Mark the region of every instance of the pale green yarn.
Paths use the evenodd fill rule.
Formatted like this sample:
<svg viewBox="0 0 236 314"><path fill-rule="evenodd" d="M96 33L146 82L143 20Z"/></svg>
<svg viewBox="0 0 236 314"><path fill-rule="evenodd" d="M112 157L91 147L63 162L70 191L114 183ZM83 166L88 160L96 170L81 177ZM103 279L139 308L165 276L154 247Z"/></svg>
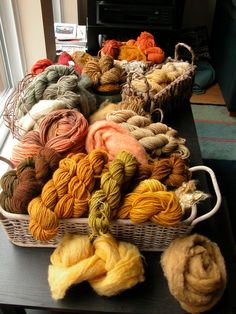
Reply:
<svg viewBox="0 0 236 314"><path fill-rule="evenodd" d="M89 218L88 216L89 225L92 230L92 237L109 232L108 231L110 222L112 218L112 212L117 209L120 203L122 194L121 193L121 189L123 184L131 180L135 173L137 169L138 165L138 161L134 156L124 151L119 153L118 153L116 157L110 164L107 172L104 173L101 178L100 189L93 194L90 201L89 208Z"/></svg>

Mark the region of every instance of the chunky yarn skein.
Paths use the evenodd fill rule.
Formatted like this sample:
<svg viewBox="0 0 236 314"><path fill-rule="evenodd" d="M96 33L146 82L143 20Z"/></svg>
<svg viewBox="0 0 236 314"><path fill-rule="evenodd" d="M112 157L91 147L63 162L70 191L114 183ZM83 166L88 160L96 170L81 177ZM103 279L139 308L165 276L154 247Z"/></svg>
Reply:
<svg viewBox="0 0 236 314"><path fill-rule="evenodd" d="M109 234L99 236L92 244L89 240L89 236L70 235L66 234L52 254L50 259L51 263L48 268L48 281L51 292L52 298L56 300L63 299L70 287L84 281L88 281L91 286L98 295L110 297L118 294L127 289L131 288L137 284L144 281L144 270L142 261L142 257L137 247L132 244L125 242L118 242Z"/></svg>
<svg viewBox="0 0 236 314"><path fill-rule="evenodd" d="M59 164L59 168L54 172L52 179L47 182L43 187L41 195L30 202L28 208L28 212L30 217L29 230L36 239L44 241L52 238L57 235L59 224L58 218L69 218L82 216L88 209L88 202L95 185L96 176L100 176L108 160L106 153L100 150L96 150L87 155L80 153L75 155L69 156L61 160Z"/></svg>
<svg viewBox="0 0 236 314"><path fill-rule="evenodd" d="M198 234L193 234L193 235L181 237L174 240L166 250L162 253L161 260L161 265L171 293L178 301L183 309L190 313L201 313L209 310L219 301L222 296L226 286L227 276L224 259L217 244L213 242L206 237Z"/></svg>
<svg viewBox="0 0 236 314"><path fill-rule="evenodd" d="M126 130L122 127L116 123L111 121L98 121L91 125L90 125L87 137L86 138L86 144L85 144L87 152L89 152L96 148L101 148L108 152L109 158L110 161L114 159L117 153L121 151L126 151L135 156L141 164L142 163L147 164L148 162L147 155L144 149L140 143L130 134L130 132Z"/></svg>
<svg viewBox="0 0 236 314"><path fill-rule="evenodd" d="M117 217L122 219L126 218L130 218L134 223L142 223L146 221L150 220L155 223L158 223L165 226L172 226L177 224L181 220L182 216L182 209L178 199L173 191L167 191L165 186L157 180L153 179L148 179L141 182L132 192L127 194L122 201L122 204L118 210Z"/></svg>
<svg viewBox="0 0 236 314"><path fill-rule="evenodd" d="M100 189L94 192L90 201L89 208L89 224L92 229L92 236L94 236L108 232L110 220L111 220L113 215L113 211L117 209L121 200L121 188L125 183L130 181L133 177L137 169L138 163L135 157L124 151L117 154L116 158L110 163L108 171L103 174L101 178Z"/></svg>

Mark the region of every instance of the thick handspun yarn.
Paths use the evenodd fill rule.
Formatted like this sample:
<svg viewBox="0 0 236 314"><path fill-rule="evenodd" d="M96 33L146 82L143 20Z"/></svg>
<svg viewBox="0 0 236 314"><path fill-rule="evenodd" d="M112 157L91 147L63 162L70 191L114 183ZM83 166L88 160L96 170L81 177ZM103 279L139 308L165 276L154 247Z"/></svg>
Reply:
<svg viewBox="0 0 236 314"><path fill-rule="evenodd" d="M81 217L88 209L88 203L95 185L96 178L101 175L108 160L107 155L104 151L99 150L95 150L88 155L81 153L74 155L70 155L60 161L58 169L54 173L52 179L47 182L43 187L41 195L35 198L29 203L28 210L30 217L29 230L36 239L43 241L49 240L57 235L59 224L58 218L64 218Z"/></svg>
<svg viewBox="0 0 236 314"><path fill-rule="evenodd" d="M169 157L160 159L154 159L152 163L145 165L143 164L139 165L139 170L137 174L137 182L150 178L155 179L160 181L169 188L174 189L180 187L183 183L188 181L191 177L191 173L185 159L183 159L179 156L173 152Z"/></svg>
<svg viewBox="0 0 236 314"><path fill-rule="evenodd" d="M134 175L137 169L138 163L137 159L132 155L126 152L127 151L122 151L116 155L116 157L109 165L108 171L103 174L101 178L100 190L95 191L91 198L89 206L89 224L92 230L92 236L94 236L108 232L110 220L111 220L115 210L116 210L120 203L122 194L121 193L121 189L125 183L130 182Z"/></svg>
<svg viewBox="0 0 236 314"><path fill-rule="evenodd" d="M27 113L32 107L36 103L43 98L43 94L46 88L51 84L57 82L59 78L66 75L70 75L74 74L79 76L79 74L74 70L72 66L56 65L51 65L46 68L43 72L35 76L33 80L23 89L16 105L15 111L15 115L18 120Z"/></svg>
<svg viewBox="0 0 236 314"><path fill-rule="evenodd" d="M174 152L181 156L184 159L188 158L190 154L188 148L184 145L185 141L184 139L179 137L177 131L160 122L153 123L150 118L138 115L135 111L130 110L126 110L118 110L108 113L106 117L106 120L115 122L121 124L125 128L129 130L130 132L139 142L151 156L151 157L168 156Z"/></svg>
<svg viewBox="0 0 236 314"><path fill-rule="evenodd" d="M142 257L137 247L132 244L122 241L118 242L109 234L98 236L92 244L88 236L70 235L66 234L52 254L50 258L51 263L48 269L48 281L52 297L55 300L63 299L69 288L73 285L78 284L84 281L88 281L91 286L98 295L110 297L119 294L125 290L131 288L137 284L144 281L144 271Z"/></svg>
<svg viewBox="0 0 236 314"><path fill-rule="evenodd" d="M84 73L86 74L90 77L93 82L94 86L100 85L120 83L125 82L126 76L126 74L123 68L116 64L114 64L114 58L108 55L104 55L99 58L93 58L92 60L88 60L84 67L82 71L83 75Z"/></svg>
<svg viewBox="0 0 236 314"><path fill-rule="evenodd" d="M111 112L117 110L128 109L134 111L138 115L150 117L150 114L144 110L145 103L141 98L134 96L127 96L126 99L116 103L109 102L108 100L104 101L100 106L97 111L94 112L89 118L89 123L91 124L97 121L106 119L106 115Z"/></svg>
<svg viewBox="0 0 236 314"><path fill-rule="evenodd" d="M0 203L3 208L4 209L9 212L23 214L27 214L27 207L30 201L38 195L40 194L44 183L50 179L53 172L57 169L60 159L63 157L52 148L42 148L36 156L27 158L20 163L16 169L7 172L3 175L1 179L1 183L2 191L0 195Z"/></svg>
<svg viewBox="0 0 236 314"><path fill-rule="evenodd" d="M138 160L141 163L147 164L148 162L147 155L143 147L130 133L130 132L118 124L112 121L98 121L90 125L87 137L86 138L86 148L87 152L89 152L96 148L100 148L104 149L108 153L110 161L114 159L117 153L124 150L134 155Z"/></svg>
<svg viewBox="0 0 236 314"><path fill-rule="evenodd" d="M156 223L166 226L172 226L177 224L181 220L182 216L182 209L178 199L174 192L166 190L166 186L159 181L154 179L146 179L148 180L141 181L137 187L130 193L129 193L123 198L122 203L118 210L117 215L118 218L126 219L129 218L135 223L142 223L149 220Z"/></svg>
<svg viewBox="0 0 236 314"><path fill-rule="evenodd" d="M193 235L181 237L174 240L170 245L163 253L161 257L161 265L168 282L168 284L171 294L177 299L184 310L190 313L201 313L209 310L219 301L222 296L226 286L227 276L224 259L217 244L213 242L206 237L198 234L193 234Z"/></svg>
<svg viewBox="0 0 236 314"><path fill-rule="evenodd" d="M41 59L39 60L34 64L33 65L31 69L31 73L34 77L35 76L41 73L49 66L53 65L53 63L50 59L46 58L45 59Z"/></svg>
<svg viewBox="0 0 236 314"><path fill-rule="evenodd" d="M23 159L37 154L42 147L50 147L63 154L64 156L68 153L72 153L83 152L85 149L85 140L88 130L88 122L81 113L74 109L63 109L59 110L56 110L46 115L40 122L38 131L30 131L13 147L11 160L16 165Z"/></svg>

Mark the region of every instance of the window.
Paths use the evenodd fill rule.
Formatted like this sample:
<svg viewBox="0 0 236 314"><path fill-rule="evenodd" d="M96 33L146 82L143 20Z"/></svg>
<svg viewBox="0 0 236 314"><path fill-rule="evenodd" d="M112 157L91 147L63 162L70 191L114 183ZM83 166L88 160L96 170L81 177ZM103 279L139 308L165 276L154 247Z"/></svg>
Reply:
<svg viewBox="0 0 236 314"><path fill-rule="evenodd" d="M0 155L9 159L11 155L11 149L13 144L11 132L6 126L3 117L4 106L7 98L13 93L18 83L23 77L26 69L23 56L23 50L20 43L22 43L20 34L19 21L17 5L17 0L1 0L0 3L0 135ZM1 162L1 170L0 177L7 169L7 163L3 167Z"/></svg>

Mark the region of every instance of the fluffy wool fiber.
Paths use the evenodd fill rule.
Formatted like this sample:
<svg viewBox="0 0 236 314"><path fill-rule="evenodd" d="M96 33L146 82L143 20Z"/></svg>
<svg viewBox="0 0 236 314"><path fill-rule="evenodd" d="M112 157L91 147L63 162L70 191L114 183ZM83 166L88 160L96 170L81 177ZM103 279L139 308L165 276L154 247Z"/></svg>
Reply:
<svg viewBox="0 0 236 314"><path fill-rule="evenodd" d="M138 283L144 281L144 270L141 255L137 247L132 244L125 242L118 242L109 234L98 237L92 244L87 236L83 236L75 235L65 235L51 256L51 263L48 270L48 280L51 292L52 298L56 300L63 298L70 287L83 281L88 280L90 284L97 294L105 296L112 296L118 294L127 289L132 287Z"/></svg>
<svg viewBox="0 0 236 314"><path fill-rule="evenodd" d="M148 162L147 155L142 145L131 135L129 131L125 129L117 123L110 121L97 121L89 127L88 135L87 136L85 145L87 152L89 152L96 148L101 148L108 152L109 158L110 161L114 159L117 153L121 151L126 151L134 155L141 164L147 164Z"/></svg>
<svg viewBox="0 0 236 314"><path fill-rule="evenodd" d="M182 308L190 313L201 313L209 310L219 301L222 296L226 286L226 279L227 275L223 257L217 244L211 241L202 235L195 234L188 236L182 237L175 239L163 253L161 257L161 264L165 275L168 281L169 288L172 295L179 301Z"/></svg>

